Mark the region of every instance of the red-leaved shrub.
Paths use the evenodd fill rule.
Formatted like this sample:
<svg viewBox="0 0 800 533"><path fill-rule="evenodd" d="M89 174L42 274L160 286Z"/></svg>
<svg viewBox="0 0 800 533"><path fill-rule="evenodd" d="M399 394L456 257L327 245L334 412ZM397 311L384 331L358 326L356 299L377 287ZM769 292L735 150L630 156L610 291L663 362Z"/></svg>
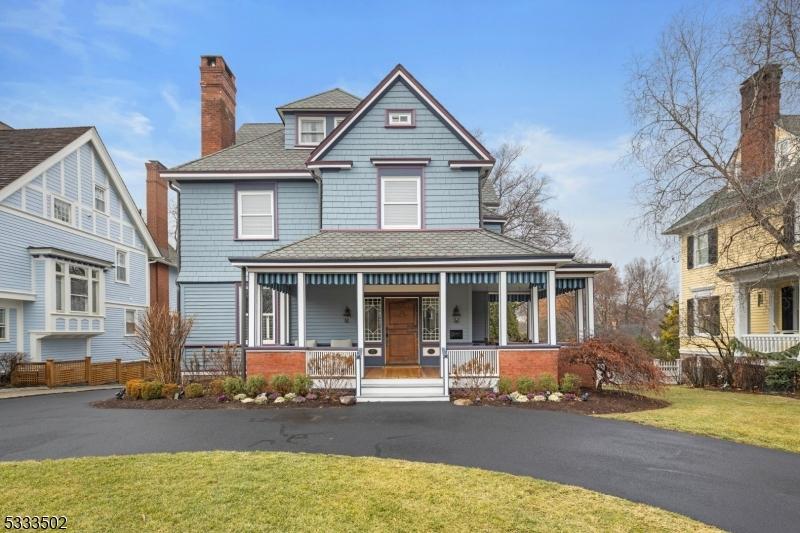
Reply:
<svg viewBox="0 0 800 533"><path fill-rule="evenodd" d="M620 335L609 335L607 336L590 338L577 345L562 348L562 356L568 363L576 365L586 365L594 370L596 377L595 387L600 390L605 385L613 385L624 389L641 390L662 390L664 377L661 370L655 366L651 357L633 338Z"/></svg>

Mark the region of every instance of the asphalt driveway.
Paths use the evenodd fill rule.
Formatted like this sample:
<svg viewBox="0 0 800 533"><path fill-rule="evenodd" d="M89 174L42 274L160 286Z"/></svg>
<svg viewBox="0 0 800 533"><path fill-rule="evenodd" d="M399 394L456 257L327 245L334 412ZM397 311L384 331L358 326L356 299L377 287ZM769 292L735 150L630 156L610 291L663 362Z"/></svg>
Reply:
<svg viewBox="0 0 800 533"><path fill-rule="evenodd" d="M363 404L352 408L259 410L106 410L92 408L88 402L109 397L109 390L68 394L0 400L0 461L153 452L216 450L274 450L386 457L470 466L530 476L580 486L667 509L733 531L796 531L800 522L800 454L792 454L621 422L561 413L505 408L461 408L446 404Z"/></svg>

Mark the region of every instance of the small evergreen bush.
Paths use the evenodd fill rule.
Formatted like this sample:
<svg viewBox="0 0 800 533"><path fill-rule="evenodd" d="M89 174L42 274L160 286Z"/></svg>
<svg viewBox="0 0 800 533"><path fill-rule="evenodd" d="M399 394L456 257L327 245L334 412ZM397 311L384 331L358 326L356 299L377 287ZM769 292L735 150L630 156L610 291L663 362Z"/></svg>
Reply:
<svg viewBox="0 0 800 533"><path fill-rule="evenodd" d="M208 383L208 391L211 395L216 396L222 395L224 391L223 386L224 381L221 379L215 379Z"/></svg>
<svg viewBox="0 0 800 533"><path fill-rule="evenodd" d="M162 391L163 383L156 381L149 381L143 383L141 389L141 398L144 400L149 400L158 399L162 397Z"/></svg>
<svg viewBox="0 0 800 533"><path fill-rule="evenodd" d="M786 360L777 365L768 367L766 371L765 385L767 390L777 392L797 392L800 381L800 362L793 360Z"/></svg>
<svg viewBox="0 0 800 533"><path fill-rule="evenodd" d="M581 382L581 380L579 376L573 373L565 373L562 377L561 381L560 390L563 393L574 393L578 392Z"/></svg>
<svg viewBox="0 0 800 533"><path fill-rule="evenodd" d="M513 392L513 383L511 379L506 377L500 377L497 382L497 386L498 392L502 395L506 395Z"/></svg>
<svg viewBox="0 0 800 533"><path fill-rule="evenodd" d="M144 382L142 379L133 379L126 382L125 387L125 393L127 398L135 400L137 399L141 399L142 391L142 386Z"/></svg>
<svg viewBox="0 0 800 533"><path fill-rule="evenodd" d="M541 392L548 391L554 392L558 391L558 382L551 374L547 373L542 373L537 377L536 382L536 390Z"/></svg>
<svg viewBox="0 0 800 533"><path fill-rule="evenodd" d="M224 392L228 397L232 397L236 395L244 392L244 383L240 377L235 377L231 376L224 379L222 386Z"/></svg>
<svg viewBox="0 0 800 533"><path fill-rule="evenodd" d="M248 376L244 387L245 393L249 396L253 397L265 391L266 387L266 382L265 378L261 375L251 375L253 376Z"/></svg>
<svg viewBox="0 0 800 533"><path fill-rule="evenodd" d="M180 391L180 386L173 383L163 384L162 391L162 397L169 399L173 399L176 392Z"/></svg>
<svg viewBox="0 0 800 533"><path fill-rule="evenodd" d="M526 395L529 393L534 392L535 385L533 380L529 377L520 377L517 381L517 385L516 390L521 394Z"/></svg>
<svg viewBox="0 0 800 533"><path fill-rule="evenodd" d="M293 387L292 391L296 394L303 396L307 395L310 391L313 386L313 380L308 376L304 374L296 375L293 382Z"/></svg>
<svg viewBox="0 0 800 533"><path fill-rule="evenodd" d="M292 391L293 387L293 382L292 378L283 374L279 374L272 377L271 383L272 389L282 395L284 395Z"/></svg>
<svg viewBox="0 0 800 533"><path fill-rule="evenodd" d="M202 384L198 383L189 383L184 389L184 394L186 398L198 398L204 396L204 390Z"/></svg>

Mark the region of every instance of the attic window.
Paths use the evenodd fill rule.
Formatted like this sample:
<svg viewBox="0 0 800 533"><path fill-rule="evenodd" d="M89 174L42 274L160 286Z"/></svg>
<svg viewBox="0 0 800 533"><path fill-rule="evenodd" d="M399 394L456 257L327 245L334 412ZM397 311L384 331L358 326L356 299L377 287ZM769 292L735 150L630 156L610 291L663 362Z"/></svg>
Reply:
<svg viewBox="0 0 800 533"><path fill-rule="evenodd" d="M400 128L410 128L415 127L415 114L414 110L386 110L386 127L393 128L391 127Z"/></svg>
<svg viewBox="0 0 800 533"><path fill-rule="evenodd" d="M325 117L298 117L298 146L316 146L322 141L325 136Z"/></svg>

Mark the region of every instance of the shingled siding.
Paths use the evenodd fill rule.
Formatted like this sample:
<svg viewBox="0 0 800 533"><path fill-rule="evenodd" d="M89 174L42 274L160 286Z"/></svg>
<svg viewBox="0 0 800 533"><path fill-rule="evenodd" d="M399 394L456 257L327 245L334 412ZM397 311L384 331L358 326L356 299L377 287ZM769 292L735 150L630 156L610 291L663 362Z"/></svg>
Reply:
<svg viewBox="0 0 800 533"><path fill-rule="evenodd" d="M424 206L425 227L430 228L477 228L479 224L478 170L454 170L449 168L448 161L477 158L466 145L399 80L387 92L334 146L324 157L328 160L353 160L353 168L349 170L323 172L323 229L375 229L378 224L377 168L369 160L373 157L420 157L431 158L431 162L425 167ZM416 114L416 128L385 128L385 113L387 109L414 109Z"/></svg>
<svg viewBox="0 0 800 533"><path fill-rule="evenodd" d="M181 286L182 314L193 319L193 327L187 345L219 345L229 342L236 342L236 298L237 287L232 283L218 283L214 284L190 284Z"/></svg>
<svg viewBox="0 0 800 533"><path fill-rule="evenodd" d="M284 140L285 148L290 149L295 149L297 142L297 115L294 113L285 112L285 129ZM326 121L326 134L331 132L333 130L335 118L339 117L343 118L347 114L341 112L332 114L328 113L315 113L303 112L302 116L325 117Z"/></svg>
<svg viewBox="0 0 800 533"><path fill-rule="evenodd" d="M357 318L356 287L351 285L343 285L341 286L308 286L307 291L306 322L307 338L327 345L333 339L346 339L357 340ZM351 317L349 322L345 322L343 316L346 306L351 310Z"/></svg>
<svg viewBox="0 0 800 533"><path fill-rule="evenodd" d="M228 258L234 256L256 256L316 233L319 228L318 186L313 180L277 182L277 220L278 240L255 240L235 241L235 183L229 182L203 183L182 181L180 203L181 268L178 283L224 281L235 282L240 280L240 271L230 265Z"/></svg>

